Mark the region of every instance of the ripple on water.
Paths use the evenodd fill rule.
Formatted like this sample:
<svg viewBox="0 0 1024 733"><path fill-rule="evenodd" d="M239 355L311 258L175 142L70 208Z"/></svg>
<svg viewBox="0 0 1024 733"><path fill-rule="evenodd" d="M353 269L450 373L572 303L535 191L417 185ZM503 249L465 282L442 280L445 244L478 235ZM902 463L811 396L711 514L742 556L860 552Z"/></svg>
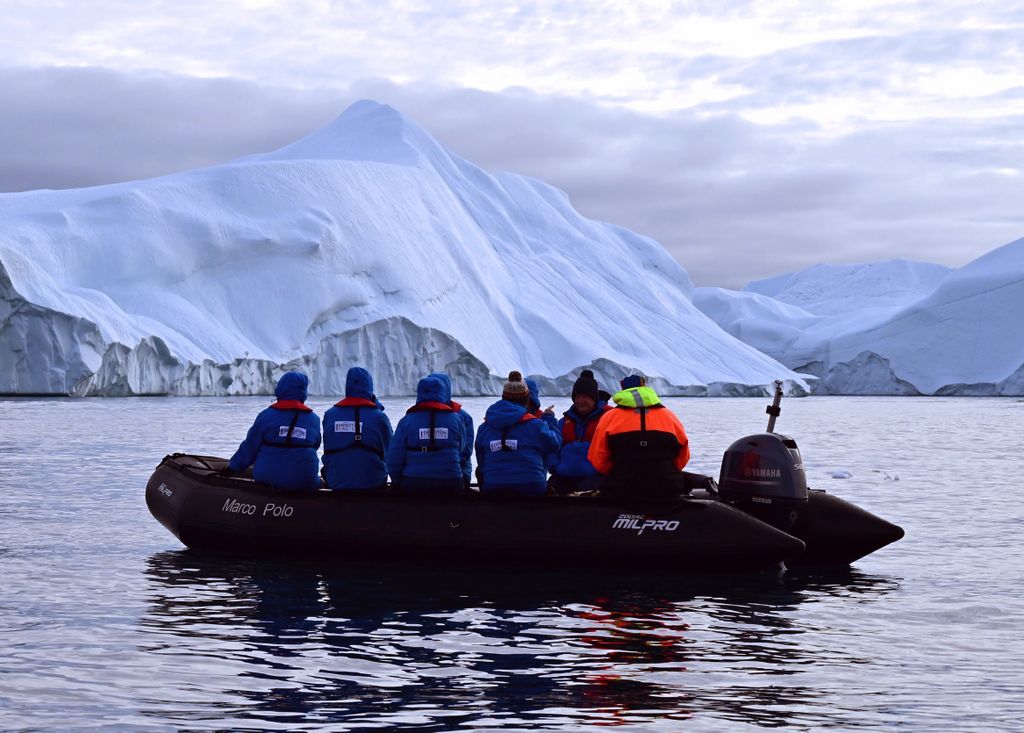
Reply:
<svg viewBox="0 0 1024 733"><path fill-rule="evenodd" d="M183 550L148 514L141 497L145 480L164 452L230 453L265 398L229 400L0 401L4 432L0 440L0 541L1 729L15 729L308 730L403 729L598 730L613 724L645 730L777 728L805 729L1011 730L1024 715L1019 632L1024 568L1020 508L1006 497L1021 471L1018 444L1024 413L1010 400L807 399L786 401L781 427L798 438L813 482L905 526L907 538L842 572L679 580L649 576L407 570L328 563L292 564L206 557ZM764 400L668 400L688 425L697 467L715 474L723 449L741 434L760 431ZM466 400L467 409L479 418L487 400ZM826 476L838 466L852 475L840 482Z"/></svg>

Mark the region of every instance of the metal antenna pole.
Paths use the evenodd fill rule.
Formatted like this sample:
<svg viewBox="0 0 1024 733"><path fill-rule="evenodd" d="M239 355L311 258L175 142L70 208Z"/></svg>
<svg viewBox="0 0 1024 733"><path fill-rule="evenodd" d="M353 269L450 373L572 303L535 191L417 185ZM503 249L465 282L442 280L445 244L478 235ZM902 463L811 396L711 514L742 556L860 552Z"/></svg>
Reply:
<svg viewBox="0 0 1024 733"><path fill-rule="evenodd" d="M781 412L780 404L783 396L782 381L775 379L775 389L773 403L766 408L766 413L770 416L768 421L767 432L773 433L776 420Z"/></svg>

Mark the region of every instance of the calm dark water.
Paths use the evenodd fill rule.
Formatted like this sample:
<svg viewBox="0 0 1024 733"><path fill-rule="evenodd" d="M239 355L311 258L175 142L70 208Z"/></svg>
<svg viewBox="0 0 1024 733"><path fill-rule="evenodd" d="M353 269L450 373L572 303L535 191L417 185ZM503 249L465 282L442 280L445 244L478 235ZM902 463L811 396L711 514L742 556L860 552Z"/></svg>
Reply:
<svg viewBox="0 0 1024 733"><path fill-rule="evenodd" d="M728 577L587 576L361 566L335 561L301 565L204 557L184 550L147 512L142 495L149 474L164 454L179 450L227 455L236 447L264 399L6 400L0 409L0 730L595 730L612 725L635 731L780 729L1020 731L1024 715L1024 516L1020 499L1024 402L1008 399L814 398L786 401L779 428L798 438L813 486L827 489L904 526L908 537L842 572ZM695 469L716 473L722 452L736 437L763 429L765 400L670 400L691 433ZM467 400L478 416L489 401ZM390 400L395 420L405 401Z"/></svg>

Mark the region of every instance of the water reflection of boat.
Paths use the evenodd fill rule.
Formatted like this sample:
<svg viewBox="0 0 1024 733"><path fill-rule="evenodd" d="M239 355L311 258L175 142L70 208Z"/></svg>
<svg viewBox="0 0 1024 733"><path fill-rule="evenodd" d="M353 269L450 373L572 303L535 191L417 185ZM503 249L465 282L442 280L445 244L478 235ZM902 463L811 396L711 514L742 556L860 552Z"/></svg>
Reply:
<svg viewBox="0 0 1024 733"><path fill-rule="evenodd" d="M140 622L149 632L149 651L181 657L199 656L213 672L221 665L231 674L211 674L199 681L196 699L239 700L236 719L222 707L206 712L224 725L297 722L308 725L394 722L414 709L425 724L453 726L464 716L521 722L519 728L561 715L565 727L660 718L681 719L709 713L717 717L778 726L796 709L826 720L830 712L822 693L794 678L779 686L778 673L819 663L864 664L844 650L799 641L807 628L797 607L854 595L867 602L895 589L895 581L852 571L667 581L662 574L492 571L402 568L387 564L285 562L212 556L184 550L155 554L146 561L147 607ZM203 711L190 708L181 716L201 721Z"/></svg>
<svg viewBox="0 0 1024 733"><path fill-rule="evenodd" d="M722 577L712 573L678 578L641 570L603 571L567 571L543 567L525 570L504 567L487 569L458 566L448 567L386 561L340 560L323 558L298 561L260 557L246 558L184 549L159 552L147 559L147 575L164 587L194 588L197 594L174 593L176 600L207 607L210 595L219 595L229 604L261 599L268 588L276 592L294 583L318 591L279 593L284 597L310 597L319 612L329 599L338 602L327 609L344 615L366 613L376 616L389 610L443 611L488 604L510 609L609 598L638 598L653 594L675 603L709 598L720 604L720 613L731 614L733 606L747 619L758 612L758 602L774 610L791 610L807 601L826 597L872 599L896 590L898 582L891 578L864 573L849 567L825 568L785 573ZM289 614L301 613L302 609L288 603Z"/></svg>

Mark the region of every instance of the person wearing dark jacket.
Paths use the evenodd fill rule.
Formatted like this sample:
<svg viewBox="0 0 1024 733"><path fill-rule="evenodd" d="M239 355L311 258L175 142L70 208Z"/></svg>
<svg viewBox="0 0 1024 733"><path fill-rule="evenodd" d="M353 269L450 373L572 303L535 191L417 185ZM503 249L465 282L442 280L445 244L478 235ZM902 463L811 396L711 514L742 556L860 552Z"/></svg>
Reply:
<svg viewBox="0 0 1024 733"><path fill-rule="evenodd" d="M277 401L258 414L246 437L230 460L225 473L238 473L252 465L254 480L282 489L314 490L321 488L317 450L321 442L320 421L310 408L304 404L307 397L308 377L302 373L289 371L279 379L275 391Z"/></svg>
<svg viewBox="0 0 1024 733"><path fill-rule="evenodd" d="M444 399L445 392L443 382L433 375L420 380L417 386L417 401L399 421L387 452L386 460L393 488L404 492L431 493L458 493L464 490L463 462L462 457L466 440L463 420Z"/></svg>
<svg viewBox="0 0 1024 733"><path fill-rule="evenodd" d="M462 420L465 433L465 445L461 456L464 487L468 490L472 475L472 462L474 431L474 425L472 417L467 411L463 410L461 404L452 399L452 390L450 376L443 372L434 372L427 376L438 378L442 382L444 389L443 399Z"/></svg>
<svg viewBox="0 0 1024 733"><path fill-rule="evenodd" d="M347 371L345 397L328 410L323 417L324 463L323 475L328 488L333 490L384 489L387 482L387 467L384 459L394 431L383 407L375 397L372 377L366 369L354 366Z"/></svg>
<svg viewBox="0 0 1024 733"><path fill-rule="evenodd" d="M560 439L556 431L556 422L550 408L544 413L544 417L538 418L528 412L529 390L519 371L512 371L503 388L502 399L487 408L484 421L479 427L475 444L481 492L487 494L541 495L547 492L546 458L559 450Z"/></svg>
<svg viewBox="0 0 1024 733"><path fill-rule="evenodd" d="M561 448L551 468L550 486L555 493L562 494L599 489L604 478L586 458L599 420L606 411L612 409L602 397L608 393L602 393L591 370L583 370L573 386L571 395L573 403L558 422L558 431L562 439Z"/></svg>
<svg viewBox="0 0 1024 733"><path fill-rule="evenodd" d="M588 459L599 472L607 477L601 488L602 493L614 496L640 498L672 498L686 491L682 471L690 457L687 435L680 420L663 405L654 390L646 386L642 376L629 376L620 383L623 389L611 397L616 407L605 414L598 423L588 454Z"/></svg>

